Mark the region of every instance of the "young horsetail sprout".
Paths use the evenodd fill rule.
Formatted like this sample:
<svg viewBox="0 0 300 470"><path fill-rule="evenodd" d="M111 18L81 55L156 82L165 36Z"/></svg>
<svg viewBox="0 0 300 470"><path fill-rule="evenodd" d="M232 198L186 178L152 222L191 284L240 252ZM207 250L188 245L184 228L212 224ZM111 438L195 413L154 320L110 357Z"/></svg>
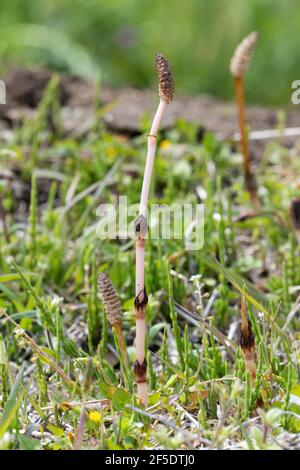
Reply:
<svg viewBox="0 0 300 470"><path fill-rule="evenodd" d="M230 63L230 71L235 80L236 94L237 103L240 134L244 165L244 175L246 188L249 192L251 199L255 206L259 205L257 194L257 190L255 178L251 168L251 164L248 139L246 127L244 90L244 76L248 69L253 52L259 37L258 32L252 32L239 44L235 51Z"/></svg>
<svg viewBox="0 0 300 470"><path fill-rule="evenodd" d="M122 324L121 320L122 316L121 304L117 294L109 278L105 273L101 272L98 277L98 284L100 293L108 320L112 328L114 328L119 344L122 357L125 367L128 367L128 363L126 345L122 329Z"/></svg>
<svg viewBox="0 0 300 470"><path fill-rule="evenodd" d="M167 105L172 101L174 90L173 80L171 68L167 60L162 54L158 53L156 56L156 66L158 78L159 92L160 101L152 125L148 139L148 144L145 168L139 207L139 215L135 222L136 250L136 287L135 292L136 332L136 361L134 365L134 369L138 392L139 401L146 406L148 402L148 386L146 377L147 369L147 365L145 357L145 345L146 323L145 315L148 299L144 283L145 240L147 235L147 208L151 179L156 148L156 142L159 126Z"/></svg>
<svg viewBox="0 0 300 470"><path fill-rule="evenodd" d="M249 373L251 382L253 383L255 379L256 375L256 368L255 363L256 361L255 344L254 336L252 330L251 324L248 318L246 300L244 296L242 296L241 305L241 328L240 345L244 355L246 368Z"/></svg>

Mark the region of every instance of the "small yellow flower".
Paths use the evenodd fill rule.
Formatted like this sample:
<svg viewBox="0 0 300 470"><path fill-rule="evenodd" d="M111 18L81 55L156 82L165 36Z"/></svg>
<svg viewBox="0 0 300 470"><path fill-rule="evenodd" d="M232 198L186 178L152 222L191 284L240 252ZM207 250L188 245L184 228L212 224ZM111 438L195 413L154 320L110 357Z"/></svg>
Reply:
<svg viewBox="0 0 300 470"><path fill-rule="evenodd" d="M165 139L161 142L160 147L162 149L167 149L169 146L170 148L171 142L167 139Z"/></svg>
<svg viewBox="0 0 300 470"><path fill-rule="evenodd" d="M101 416L99 412L95 410L89 413L89 419L94 423L98 425L100 424L101 420Z"/></svg>

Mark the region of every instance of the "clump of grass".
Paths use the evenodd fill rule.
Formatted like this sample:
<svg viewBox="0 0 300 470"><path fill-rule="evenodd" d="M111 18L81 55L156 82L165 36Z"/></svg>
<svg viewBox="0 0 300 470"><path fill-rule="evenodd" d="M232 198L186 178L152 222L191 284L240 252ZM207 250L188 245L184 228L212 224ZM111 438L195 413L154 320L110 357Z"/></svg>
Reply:
<svg viewBox="0 0 300 470"><path fill-rule="evenodd" d="M230 63L230 71L235 80L236 94L241 142L243 156L244 172L245 184L248 191L255 206L258 206L259 203L257 195L257 187L255 178L251 166L251 161L249 149L249 145L246 126L244 89L244 77L248 69L253 52L258 40L259 36L258 32L253 32L243 39L236 49Z"/></svg>
<svg viewBox="0 0 300 470"><path fill-rule="evenodd" d="M154 117L150 132L148 136L148 145L146 163L140 200L139 215L135 223L136 245L136 289L135 293L136 329L136 361L134 366L134 370L138 389L138 395L141 403L145 405L148 403L148 388L146 376L147 370L147 365L145 356L146 310L148 299L144 282L144 274L145 242L147 234L147 208L151 179L153 168L155 154L158 129L167 105L172 101L173 97L174 89L172 73L170 65L164 56L158 53L156 56L156 64L158 79L160 100L157 111Z"/></svg>
<svg viewBox="0 0 300 470"><path fill-rule="evenodd" d="M48 364L51 369L60 376L65 383L72 389L78 391L78 387L76 383L69 377L59 365L48 353L43 351L29 335L22 329L19 326L15 321L11 319L3 309L0 309L0 319L3 315L8 321L14 325L15 329L16 340L20 342L20 345L24 346L25 345L29 347L44 363Z"/></svg>

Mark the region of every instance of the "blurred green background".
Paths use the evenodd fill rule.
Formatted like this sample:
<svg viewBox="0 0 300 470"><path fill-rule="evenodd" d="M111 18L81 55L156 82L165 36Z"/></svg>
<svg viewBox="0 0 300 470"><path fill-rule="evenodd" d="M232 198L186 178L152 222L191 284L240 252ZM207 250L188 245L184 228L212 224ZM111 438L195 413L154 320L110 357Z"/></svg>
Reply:
<svg viewBox="0 0 300 470"><path fill-rule="evenodd" d="M247 77L247 92L249 101L265 104L290 104L291 82L300 78L300 0L1 0L0 11L0 51L1 73L4 74L7 68L19 64L39 65L96 78L100 73L102 80L119 87L128 84L141 87L154 85L155 77L153 65L154 54L157 50L165 53L173 65L177 90L186 93L208 93L226 99L233 99L233 86L228 70L228 63L235 47L242 37L252 30L258 30L262 35Z"/></svg>

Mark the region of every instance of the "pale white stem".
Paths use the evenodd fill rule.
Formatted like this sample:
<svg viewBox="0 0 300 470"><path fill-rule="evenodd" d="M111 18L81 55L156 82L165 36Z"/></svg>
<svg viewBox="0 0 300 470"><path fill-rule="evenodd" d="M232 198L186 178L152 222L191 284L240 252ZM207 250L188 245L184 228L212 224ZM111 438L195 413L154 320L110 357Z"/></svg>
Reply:
<svg viewBox="0 0 300 470"><path fill-rule="evenodd" d="M160 123L167 105L165 101L161 100L157 109L148 138L148 144L146 161L140 203L140 215L144 216L147 222L147 207L154 161L156 146L157 135ZM145 239L143 235L136 239L136 296L140 302L144 302L144 270L145 248ZM136 322L136 358L140 366L144 365L145 357L145 337L146 331L145 304L142 308L142 314L138 310ZM148 386L147 382L140 381L137 384L139 398L141 403L146 406L148 403Z"/></svg>
<svg viewBox="0 0 300 470"><path fill-rule="evenodd" d="M140 364L143 364L145 357L145 339L146 327L145 318L137 318L136 323L136 358Z"/></svg>
<svg viewBox="0 0 300 470"><path fill-rule="evenodd" d="M140 203L140 214L143 214L146 218L148 200L154 160L156 148L156 139L160 123L167 105L165 101L161 100L157 109L148 138L148 145L146 163L142 188Z"/></svg>
<svg viewBox="0 0 300 470"><path fill-rule="evenodd" d="M161 120L167 105L166 101L160 100L158 108L154 117L148 140L148 145L145 169L140 201L140 214L144 215L147 219L147 206L149 194L156 147L156 138ZM137 240L136 251L136 297L144 288L144 259L145 253L144 244L144 240Z"/></svg>
<svg viewBox="0 0 300 470"><path fill-rule="evenodd" d="M139 383L137 384L138 396L140 400L143 405L147 406L148 402L148 386L147 382L142 382L144 383Z"/></svg>
<svg viewBox="0 0 300 470"><path fill-rule="evenodd" d="M146 241L138 239L136 245L136 297L144 288L144 269L145 247L145 242Z"/></svg>

